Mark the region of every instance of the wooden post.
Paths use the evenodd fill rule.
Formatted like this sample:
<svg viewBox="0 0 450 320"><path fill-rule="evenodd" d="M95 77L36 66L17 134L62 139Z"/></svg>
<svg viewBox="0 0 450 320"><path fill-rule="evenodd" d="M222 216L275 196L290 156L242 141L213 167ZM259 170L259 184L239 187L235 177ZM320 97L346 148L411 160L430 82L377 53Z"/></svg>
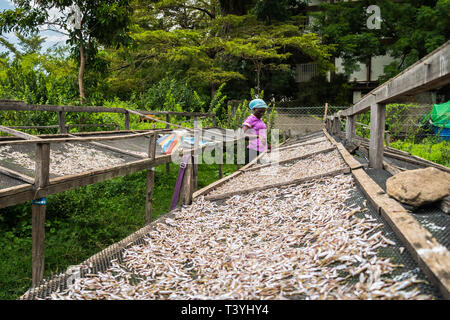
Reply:
<svg viewBox="0 0 450 320"><path fill-rule="evenodd" d="M371 106L370 125L370 132L369 155L369 166L372 168L381 169L383 165L384 136L385 120L385 104L374 104Z"/></svg>
<svg viewBox="0 0 450 320"><path fill-rule="evenodd" d="M64 134L68 132L68 128L66 126L66 116L64 111L60 111L58 112L59 116L59 130L61 134Z"/></svg>
<svg viewBox="0 0 450 320"><path fill-rule="evenodd" d="M216 125L216 117L214 114L212 117L212 126L215 127Z"/></svg>
<svg viewBox="0 0 450 320"><path fill-rule="evenodd" d="M355 118L352 114L352 116L347 116L346 119L346 140L348 141L352 141L356 133L356 125Z"/></svg>
<svg viewBox="0 0 450 320"><path fill-rule="evenodd" d="M192 154L189 158L188 162L185 169L183 180L180 192L180 205L188 205L192 203L193 193L192 186L193 178L192 180L193 174L193 166L192 164L193 158Z"/></svg>
<svg viewBox="0 0 450 320"><path fill-rule="evenodd" d="M130 130L130 116L129 112L126 112L125 115L125 126L124 124L125 130Z"/></svg>
<svg viewBox="0 0 450 320"><path fill-rule="evenodd" d="M146 224L150 224L152 220L152 204L154 185L154 176L155 174L154 167L148 170L147 171L147 175L146 198ZM148 158L151 159L155 159L156 151L156 134L152 134L150 137L149 145L148 150Z"/></svg>
<svg viewBox="0 0 450 320"><path fill-rule="evenodd" d="M218 178L221 179L223 178L223 151L224 145L222 144L221 143L220 148L215 149L220 152L219 153L217 157L215 157L219 159L218 168Z"/></svg>
<svg viewBox="0 0 450 320"><path fill-rule="evenodd" d="M168 129L170 128L170 124L169 126L170 120L170 115L168 114L166 114L166 127L164 128ZM170 163L166 163L165 168L166 170L166 174L169 174L170 170Z"/></svg>
<svg viewBox="0 0 450 320"><path fill-rule="evenodd" d="M200 142L198 141L202 138L201 137L200 131L198 131L197 117L194 117L194 130L195 128L194 135L194 147L193 164L193 168L192 176L193 182L192 189L193 187L193 192L197 190L198 184L198 166L199 154L198 156L199 151L196 149L199 149Z"/></svg>
<svg viewBox="0 0 450 320"><path fill-rule="evenodd" d="M328 103L325 103L325 109L324 113L323 122L325 123L327 117Z"/></svg>
<svg viewBox="0 0 450 320"><path fill-rule="evenodd" d="M386 136L386 147L390 147L390 135L389 131L387 131L385 132Z"/></svg>
<svg viewBox="0 0 450 320"><path fill-rule="evenodd" d="M43 280L44 270L45 229L46 198L38 198L33 200L32 205L32 286L36 286ZM37 143L35 149L36 158L35 167L35 180L33 188L34 188L36 193L40 189L44 188L48 185L49 181L50 148L50 143Z"/></svg>

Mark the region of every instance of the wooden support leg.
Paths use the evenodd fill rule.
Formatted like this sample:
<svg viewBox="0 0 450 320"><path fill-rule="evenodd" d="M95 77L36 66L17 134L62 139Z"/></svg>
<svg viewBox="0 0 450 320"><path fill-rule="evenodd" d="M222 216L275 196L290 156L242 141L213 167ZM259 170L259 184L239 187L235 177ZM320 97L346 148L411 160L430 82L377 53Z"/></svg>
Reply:
<svg viewBox="0 0 450 320"><path fill-rule="evenodd" d="M32 287L36 286L43 280L44 272L45 248L45 222L46 204L41 204L33 203L32 206ZM36 199L37 202L39 200L44 201L45 197L41 199Z"/></svg>
<svg viewBox="0 0 450 320"><path fill-rule="evenodd" d="M45 222L46 200L45 198L39 198L34 200L33 199L32 208L32 286L36 286L43 280L44 270L45 233ZM35 149L36 160L35 165L35 177L34 188L36 193L47 186L49 182L50 147L50 144L46 143L37 143Z"/></svg>
<svg viewBox="0 0 450 320"><path fill-rule="evenodd" d="M220 147L215 150L218 151L219 155L215 158L219 160L218 167L218 175L219 179L222 179L223 177L223 146L221 145Z"/></svg>
<svg viewBox="0 0 450 320"><path fill-rule="evenodd" d="M146 198L146 224L150 224L152 220L152 204L154 185L154 179L155 173L154 168L150 168L152 169L147 170L147 175ZM150 139L148 151L148 156L150 159L154 159L156 154L156 134L150 135Z"/></svg>
<svg viewBox="0 0 450 320"><path fill-rule="evenodd" d="M348 141L352 141L356 133L356 125L354 116L347 116L346 119L346 140Z"/></svg>
<svg viewBox="0 0 450 320"><path fill-rule="evenodd" d="M372 168L381 169L383 166L384 134L385 122L385 104L375 104L371 106L370 127L370 133L369 156L369 166Z"/></svg>
<svg viewBox="0 0 450 320"><path fill-rule="evenodd" d="M192 197L193 193L192 182L193 172L192 155L186 165L182 184L180 192L180 205L188 205L192 203Z"/></svg>
<svg viewBox="0 0 450 320"><path fill-rule="evenodd" d="M126 113L125 114L124 126L125 130L130 130L130 115L128 112Z"/></svg>

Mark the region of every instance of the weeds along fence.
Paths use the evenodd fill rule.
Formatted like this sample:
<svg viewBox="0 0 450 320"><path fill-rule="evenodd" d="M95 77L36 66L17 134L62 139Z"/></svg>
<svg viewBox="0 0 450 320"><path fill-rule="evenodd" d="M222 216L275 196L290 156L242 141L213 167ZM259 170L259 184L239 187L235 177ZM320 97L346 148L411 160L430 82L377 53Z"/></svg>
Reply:
<svg viewBox="0 0 450 320"><path fill-rule="evenodd" d="M407 141L413 143L420 143L425 140L438 142L441 139L438 131L432 124L429 118L433 105L431 104L386 104L385 125L385 144L389 146L390 142L399 141ZM370 110L357 116L356 123L356 134L361 137L366 138L370 138ZM343 124L345 128L346 121L344 119Z"/></svg>
<svg viewBox="0 0 450 320"><path fill-rule="evenodd" d="M347 109L350 106L333 106L323 104L325 105L313 106L280 107L275 107L277 113L275 118L274 127L280 130L284 134L290 136L296 136L308 134L322 129L325 113L332 114L341 110Z"/></svg>

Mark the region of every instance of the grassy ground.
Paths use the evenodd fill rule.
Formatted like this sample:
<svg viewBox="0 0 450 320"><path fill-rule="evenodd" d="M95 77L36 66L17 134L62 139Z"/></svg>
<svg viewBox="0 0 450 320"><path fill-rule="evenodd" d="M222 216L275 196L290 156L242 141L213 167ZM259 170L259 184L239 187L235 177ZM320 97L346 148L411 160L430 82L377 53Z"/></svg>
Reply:
<svg viewBox="0 0 450 320"><path fill-rule="evenodd" d="M49 277L53 274L65 271L67 267L81 262L110 245L124 238L144 226L145 220L145 204L146 172L142 171L131 175L114 179L47 197L45 256L45 277ZM16 299L26 291L31 285L31 203L24 203L16 206L0 209L0 254L2 258L0 262L0 299ZM155 173L155 185L153 205L153 219L168 211L178 172L178 165L171 164L170 174L166 174L165 165L157 166ZM218 179L218 165L199 165L198 188L200 189ZM223 165L224 176L236 171L236 165Z"/></svg>

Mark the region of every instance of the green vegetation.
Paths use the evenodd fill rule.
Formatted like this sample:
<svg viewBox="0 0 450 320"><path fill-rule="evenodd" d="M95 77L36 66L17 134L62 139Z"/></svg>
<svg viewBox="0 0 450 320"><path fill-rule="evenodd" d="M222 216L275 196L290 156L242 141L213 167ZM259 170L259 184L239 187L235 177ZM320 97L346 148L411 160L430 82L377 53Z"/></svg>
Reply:
<svg viewBox="0 0 450 320"><path fill-rule="evenodd" d="M408 152L412 154L431 161L450 167L450 141L437 141L437 137L429 137L424 139L420 142L416 143L409 141L403 141L399 140L391 143L391 147Z"/></svg>
<svg viewBox="0 0 450 320"><path fill-rule="evenodd" d="M206 1L156 0L34 1L15 0L16 9L0 11L0 99L19 99L31 104L41 104L119 107L136 109L203 112L215 112L218 126L236 129L249 114L248 101L256 97L264 98L270 106L263 120L272 128L276 113L274 101L299 105L348 105L351 100L351 85L345 75L333 75L329 84L326 73L333 70L332 57L343 57L347 73L355 69L357 62L367 63L371 56L389 53L400 61L386 67L384 79L393 76L447 41L450 36L450 0L379 1L383 21L381 30L369 30L366 25L368 0L355 2L339 1L321 5L325 12L307 12L307 0L210 0ZM63 271L70 265L76 264L109 245L124 238L144 225L145 173L141 172L82 188L49 197L46 225L46 275ZM3 258L0 264L0 299L15 299L29 287L31 282L31 203L0 209L0 251ZM419 142L425 146L416 152L417 146L407 142L395 141L405 132L404 123L397 118L409 112L412 106L394 106L387 114L387 122L394 141L392 145L449 166L448 143ZM177 172L172 164L170 174L166 175L162 167L156 168L154 217L168 211ZM11 126L54 125L58 123L57 113L48 112L19 112L1 111L1 125ZM123 114L67 113L67 124L117 123L124 130ZM42 51L44 39L35 32L49 21L70 39L64 45ZM317 76L307 83L298 84L295 80L296 64L313 63L317 65ZM217 167L213 165L199 165L199 188L218 179ZM138 122L137 116L132 115L131 129L164 128L164 124ZM193 127L192 119L172 116L171 121L186 127ZM9 32L16 32L18 44L11 43L5 35ZM308 14L317 17L314 29L308 27ZM224 174L234 171L236 166L224 165ZM28 133L57 133L52 128ZM412 126L408 138L417 137L416 127ZM71 18L77 10L82 19L77 22ZM364 114L360 122L369 123ZM211 121L205 121L203 127L211 125Z"/></svg>
<svg viewBox="0 0 450 320"><path fill-rule="evenodd" d="M427 123L424 119L431 109L420 105L410 104L390 104L386 106L386 129L390 134L390 146L397 149L408 152L412 154L437 163L450 167L450 141L441 141L429 127ZM360 115L357 121L361 124L356 127L357 135L367 138L370 138L370 111Z"/></svg>

